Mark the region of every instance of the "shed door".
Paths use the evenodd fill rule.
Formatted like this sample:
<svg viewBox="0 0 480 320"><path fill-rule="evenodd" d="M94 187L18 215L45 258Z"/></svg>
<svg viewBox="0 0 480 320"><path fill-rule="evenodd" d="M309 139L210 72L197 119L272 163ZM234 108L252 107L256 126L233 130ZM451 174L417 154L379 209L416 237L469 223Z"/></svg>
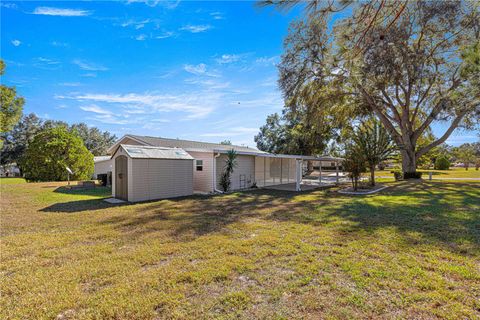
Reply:
<svg viewBox="0 0 480 320"><path fill-rule="evenodd" d="M128 160L126 156L120 155L115 160L115 169L116 173L115 182L115 196L116 198L128 201L128 172L127 168Z"/></svg>

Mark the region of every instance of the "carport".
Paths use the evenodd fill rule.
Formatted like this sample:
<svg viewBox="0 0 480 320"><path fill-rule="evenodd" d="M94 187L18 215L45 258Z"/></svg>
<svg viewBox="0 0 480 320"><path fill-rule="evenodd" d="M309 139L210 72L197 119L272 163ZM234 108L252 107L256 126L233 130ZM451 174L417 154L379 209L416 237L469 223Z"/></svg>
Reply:
<svg viewBox="0 0 480 320"><path fill-rule="evenodd" d="M326 156L322 157L294 155L273 154L255 155L255 180L258 187L262 187L290 191L300 191L340 182L340 166L343 159L341 158ZM305 173L308 173L308 162L314 162L318 163L319 171L318 178L314 180L312 179L304 180ZM335 180L325 179L322 168L326 162L333 165L335 169ZM329 171L329 177L331 172Z"/></svg>

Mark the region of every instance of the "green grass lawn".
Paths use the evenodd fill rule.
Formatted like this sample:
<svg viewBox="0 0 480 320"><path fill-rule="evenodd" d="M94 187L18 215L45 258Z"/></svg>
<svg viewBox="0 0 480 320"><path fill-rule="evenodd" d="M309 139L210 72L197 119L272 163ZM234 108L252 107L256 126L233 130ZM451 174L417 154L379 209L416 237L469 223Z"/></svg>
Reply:
<svg viewBox="0 0 480 320"><path fill-rule="evenodd" d="M296 194L262 190L215 196L200 196L127 205L110 205L100 200L110 193L105 187L85 192L58 189L61 183L5 183L1 180L1 251L0 285L1 291L0 318L5 319L224 319L273 319L426 318L480 319L480 182L398 182L377 195L352 197L337 194L334 189Z"/></svg>
<svg viewBox="0 0 480 320"><path fill-rule="evenodd" d="M429 172L432 172L432 179L440 178L444 179L453 178L473 178L480 179L480 170L475 170L475 168L470 168L466 171L465 168L452 168L448 170L424 170L420 169L416 170L423 173L422 179L428 179ZM390 172L393 170L377 170L375 173L376 176L385 177L391 177L393 180L393 174Z"/></svg>

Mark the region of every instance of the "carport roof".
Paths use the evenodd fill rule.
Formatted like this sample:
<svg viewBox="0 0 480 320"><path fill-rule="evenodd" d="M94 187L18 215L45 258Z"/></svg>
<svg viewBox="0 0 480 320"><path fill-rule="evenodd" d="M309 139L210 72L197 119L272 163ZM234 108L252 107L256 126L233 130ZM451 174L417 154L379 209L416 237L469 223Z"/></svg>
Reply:
<svg viewBox="0 0 480 320"><path fill-rule="evenodd" d="M170 159L191 160L195 159L184 150L180 148L155 147L151 146L126 145L119 145L123 148L130 158L153 159Z"/></svg>
<svg viewBox="0 0 480 320"><path fill-rule="evenodd" d="M297 155L277 154L262 152L264 153L237 151L237 154L244 155L250 155L259 157L276 158L285 158L302 160L323 161L338 161L340 162L344 160L343 158L328 156L313 156ZM224 154L228 153L229 150L214 150L215 153L220 153Z"/></svg>

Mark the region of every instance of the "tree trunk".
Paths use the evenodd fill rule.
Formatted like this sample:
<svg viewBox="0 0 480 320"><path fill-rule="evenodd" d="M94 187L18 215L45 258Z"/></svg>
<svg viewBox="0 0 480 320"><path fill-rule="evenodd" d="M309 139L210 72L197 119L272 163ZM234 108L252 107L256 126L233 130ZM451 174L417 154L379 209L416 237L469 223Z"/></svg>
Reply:
<svg viewBox="0 0 480 320"><path fill-rule="evenodd" d="M416 171L416 162L415 151L413 150L403 150L401 151L402 161L402 170L403 174L408 173L415 173Z"/></svg>
<svg viewBox="0 0 480 320"><path fill-rule="evenodd" d="M370 165L370 176L371 174L370 180L370 184L371 186L375 186L375 165Z"/></svg>

